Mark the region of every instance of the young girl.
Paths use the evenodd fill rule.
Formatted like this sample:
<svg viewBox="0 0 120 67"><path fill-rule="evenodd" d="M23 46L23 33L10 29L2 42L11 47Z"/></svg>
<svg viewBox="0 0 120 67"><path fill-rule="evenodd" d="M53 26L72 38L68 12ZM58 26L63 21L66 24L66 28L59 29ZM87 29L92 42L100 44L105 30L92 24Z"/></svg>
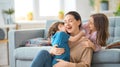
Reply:
<svg viewBox="0 0 120 67"><path fill-rule="evenodd" d="M84 33L82 32L78 34L78 35L74 37L70 37L68 33L67 35L67 33L64 26L64 22L57 22L53 24L49 29L48 34L48 38L50 38L52 46L56 46L60 48L64 48L65 50L65 52L61 55L59 55L53 56L53 60L52 65L56 64L57 63L56 59L62 59L66 61L70 61L70 49L68 43L68 41L75 41L79 39L80 37L84 35Z"/></svg>
<svg viewBox="0 0 120 67"><path fill-rule="evenodd" d="M86 37L90 39L95 45L95 47L94 51L99 51L101 48L101 46L105 46L106 44L106 40L107 40L109 35L108 28L109 23L108 20L107 16L101 13L99 13L91 15L89 20L88 23L84 24L82 27L85 29L86 33Z"/></svg>

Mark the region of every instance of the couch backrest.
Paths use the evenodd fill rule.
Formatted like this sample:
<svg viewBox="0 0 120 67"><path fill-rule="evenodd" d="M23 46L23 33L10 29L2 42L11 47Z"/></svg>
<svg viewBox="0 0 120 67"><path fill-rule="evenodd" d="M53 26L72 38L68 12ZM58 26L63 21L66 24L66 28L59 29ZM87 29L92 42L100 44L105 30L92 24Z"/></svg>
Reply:
<svg viewBox="0 0 120 67"><path fill-rule="evenodd" d="M107 42L108 44L118 40L120 40L120 17L109 17L109 30L110 36Z"/></svg>
<svg viewBox="0 0 120 67"><path fill-rule="evenodd" d="M107 44L109 44L117 40L120 40L120 17L111 17L107 18L109 19L109 31L110 35L107 41ZM54 22L59 20L47 20L46 25L45 38L46 38L50 25ZM86 19L84 20L82 20L82 22L83 24L87 22L89 20Z"/></svg>
<svg viewBox="0 0 120 67"><path fill-rule="evenodd" d="M28 29L30 30L26 29L28 30L13 30L9 31L9 36L8 34L9 42L9 46L13 46L15 48L22 46L25 46L26 41L30 39L39 37L43 37L44 33L44 29Z"/></svg>

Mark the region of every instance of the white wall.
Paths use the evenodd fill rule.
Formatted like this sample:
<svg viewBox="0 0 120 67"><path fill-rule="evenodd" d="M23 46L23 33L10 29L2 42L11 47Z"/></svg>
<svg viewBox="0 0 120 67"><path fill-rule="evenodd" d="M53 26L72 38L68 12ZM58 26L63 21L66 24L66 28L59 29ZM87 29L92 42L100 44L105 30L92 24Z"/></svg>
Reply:
<svg viewBox="0 0 120 67"><path fill-rule="evenodd" d="M80 14L82 18L82 19L87 18L89 18L90 14L91 16L91 11L93 11L92 7L90 5L89 0L77 0L76 4L77 6L76 5L77 10Z"/></svg>
<svg viewBox="0 0 120 67"><path fill-rule="evenodd" d="M76 0L64 0L64 7L65 13L66 13L70 11L76 11Z"/></svg>
<svg viewBox="0 0 120 67"><path fill-rule="evenodd" d="M89 0L66 0L63 2L65 2L65 6L64 10L65 8L65 13L69 11L74 10L78 12L79 12L80 16L81 14L82 19L90 18L88 17L91 15L91 11L93 11L93 9L90 5Z"/></svg>

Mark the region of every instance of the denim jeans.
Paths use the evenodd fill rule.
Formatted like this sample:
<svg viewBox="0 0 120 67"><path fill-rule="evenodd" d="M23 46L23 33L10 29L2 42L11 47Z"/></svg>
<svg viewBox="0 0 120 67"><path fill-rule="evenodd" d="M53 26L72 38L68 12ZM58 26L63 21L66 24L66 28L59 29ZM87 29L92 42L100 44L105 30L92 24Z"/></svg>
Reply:
<svg viewBox="0 0 120 67"><path fill-rule="evenodd" d="M48 54L50 53L46 50L42 50L42 52L41 50L33 60L30 67L52 67L52 58L51 54Z"/></svg>

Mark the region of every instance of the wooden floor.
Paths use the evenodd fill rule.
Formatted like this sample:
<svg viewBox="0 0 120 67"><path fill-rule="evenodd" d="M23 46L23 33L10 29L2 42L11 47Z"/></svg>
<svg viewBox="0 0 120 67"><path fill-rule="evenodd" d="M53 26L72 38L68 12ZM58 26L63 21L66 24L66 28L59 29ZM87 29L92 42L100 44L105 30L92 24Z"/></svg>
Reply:
<svg viewBox="0 0 120 67"><path fill-rule="evenodd" d="M0 65L0 67L10 67L7 65Z"/></svg>
<svg viewBox="0 0 120 67"><path fill-rule="evenodd" d="M8 45L5 43L1 43L0 41L0 67L9 67L8 64Z"/></svg>

